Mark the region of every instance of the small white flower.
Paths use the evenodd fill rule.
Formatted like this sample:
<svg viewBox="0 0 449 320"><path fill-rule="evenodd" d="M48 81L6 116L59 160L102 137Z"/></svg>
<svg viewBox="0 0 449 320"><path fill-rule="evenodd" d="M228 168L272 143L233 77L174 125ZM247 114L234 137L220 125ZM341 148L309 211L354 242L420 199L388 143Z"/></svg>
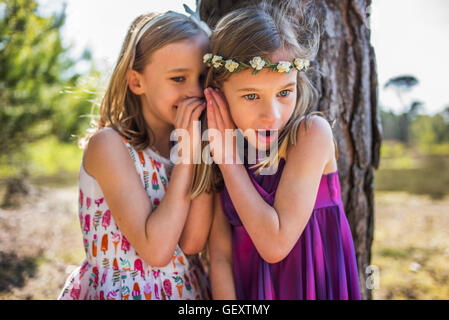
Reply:
<svg viewBox="0 0 449 320"><path fill-rule="evenodd" d="M204 55L203 58L203 63L207 63L208 59L209 60L213 57L212 53L208 53Z"/></svg>
<svg viewBox="0 0 449 320"><path fill-rule="evenodd" d="M277 64L277 68L278 72L289 72L291 66L291 62L287 61L281 61Z"/></svg>
<svg viewBox="0 0 449 320"><path fill-rule="evenodd" d="M215 55L212 60L212 63L215 68L218 68L222 66L223 58L222 56Z"/></svg>
<svg viewBox="0 0 449 320"><path fill-rule="evenodd" d="M222 56L214 55L212 61L212 63L215 63L222 60L223 58Z"/></svg>
<svg viewBox="0 0 449 320"><path fill-rule="evenodd" d="M296 69L300 71L304 69L305 70L309 67L310 63L309 60L302 59L300 58L296 58L294 61L294 62Z"/></svg>
<svg viewBox="0 0 449 320"><path fill-rule="evenodd" d="M256 70L260 70L264 67L265 63L265 62L261 57L257 56L250 61L250 65Z"/></svg>
<svg viewBox="0 0 449 320"><path fill-rule="evenodd" d="M233 61L232 59L228 59L227 61L226 59L225 68L230 72L235 72L233 71L239 67L239 64L238 63Z"/></svg>

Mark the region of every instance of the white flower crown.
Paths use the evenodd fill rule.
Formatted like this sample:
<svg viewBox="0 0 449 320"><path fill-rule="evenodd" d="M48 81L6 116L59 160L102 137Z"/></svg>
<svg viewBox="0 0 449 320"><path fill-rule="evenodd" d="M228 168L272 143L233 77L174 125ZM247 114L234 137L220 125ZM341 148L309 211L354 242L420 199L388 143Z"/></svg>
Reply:
<svg viewBox="0 0 449 320"><path fill-rule="evenodd" d="M230 72L233 73L240 71L243 68L250 68L254 69L252 74L256 74L262 70L262 68L267 68L271 69L276 72L282 72L289 73L292 68L295 68L299 71L307 70L311 62L307 59L295 58L293 62L287 61L281 61L276 64L270 62L268 59L257 56L251 59L249 65L245 63L236 61L232 59L226 59L221 56L215 55L208 53L203 56L203 61L207 66L212 67L219 69L223 67Z"/></svg>

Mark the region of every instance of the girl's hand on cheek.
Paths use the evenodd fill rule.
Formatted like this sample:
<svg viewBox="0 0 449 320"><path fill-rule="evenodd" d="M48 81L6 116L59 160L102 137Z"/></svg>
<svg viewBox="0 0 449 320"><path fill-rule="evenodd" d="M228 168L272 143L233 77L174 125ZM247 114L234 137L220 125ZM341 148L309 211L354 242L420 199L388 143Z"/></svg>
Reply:
<svg viewBox="0 0 449 320"><path fill-rule="evenodd" d="M214 160L218 164L227 164L236 163L236 157L238 157L236 146L236 139L233 134L235 131L236 127L231 117L225 96L217 89L206 88L205 93L207 104L207 117L209 133L209 139L211 150ZM226 143L226 134L228 138L228 143Z"/></svg>

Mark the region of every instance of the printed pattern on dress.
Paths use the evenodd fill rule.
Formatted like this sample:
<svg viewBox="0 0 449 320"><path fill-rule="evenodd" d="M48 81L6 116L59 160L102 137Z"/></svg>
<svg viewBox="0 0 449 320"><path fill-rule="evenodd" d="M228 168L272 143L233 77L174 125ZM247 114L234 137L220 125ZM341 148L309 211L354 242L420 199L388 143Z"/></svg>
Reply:
<svg viewBox="0 0 449 320"><path fill-rule="evenodd" d="M79 219L82 232L86 260L70 275L58 299L103 299L107 300L178 299L210 299L209 282L199 259L197 255L185 255L177 245L171 261L167 266L160 268L153 267L147 264L139 255L121 232L114 219L98 184L95 179L87 174L81 165L79 187ZM150 199L154 210L158 207L168 186L166 167L162 162L152 158L149 153L144 151L138 152L124 139L126 145Z"/></svg>

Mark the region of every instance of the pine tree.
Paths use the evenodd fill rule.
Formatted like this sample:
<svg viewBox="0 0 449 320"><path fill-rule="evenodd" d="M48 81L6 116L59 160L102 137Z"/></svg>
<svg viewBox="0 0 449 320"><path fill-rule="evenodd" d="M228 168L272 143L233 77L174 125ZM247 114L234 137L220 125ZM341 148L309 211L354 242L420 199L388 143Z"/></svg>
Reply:
<svg viewBox="0 0 449 320"><path fill-rule="evenodd" d="M90 61L90 53L86 50L80 58L70 58L69 49L62 44L61 29L65 21L65 7L49 16L45 16L39 11L37 0L1 0L0 5L0 156L1 179L8 179L5 199L9 199L9 193L27 193L23 180L29 175L29 160L25 152L27 144L54 134L60 141L73 141L72 135L81 135L84 128L88 126L90 120L79 117L89 114L96 94L94 86L75 71L77 62L84 60ZM92 67L90 76L96 71Z"/></svg>

